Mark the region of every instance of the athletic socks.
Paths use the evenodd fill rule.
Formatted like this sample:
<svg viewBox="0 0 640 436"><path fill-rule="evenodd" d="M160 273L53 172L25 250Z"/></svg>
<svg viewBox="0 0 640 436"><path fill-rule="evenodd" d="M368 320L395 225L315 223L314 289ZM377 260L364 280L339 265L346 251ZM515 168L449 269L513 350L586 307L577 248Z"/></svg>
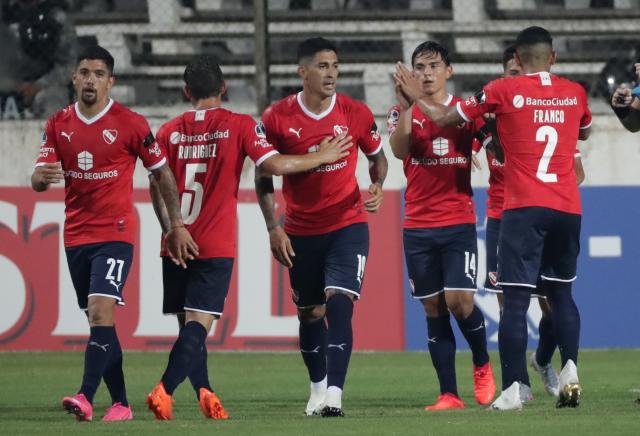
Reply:
<svg viewBox="0 0 640 436"><path fill-rule="evenodd" d="M535 356L536 362L541 366L545 366L550 363L554 352L557 345L554 333L552 315L543 313L543 314L539 324L539 341Z"/></svg>
<svg viewBox="0 0 640 436"><path fill-rule="evenodd" d="M110 361L104 371L103 378L111 396L113 405L118 402L127 408L128 404L123 371L123 354L114 325L114 340L113 349L111 353Z"/></svg>
<svg viewBox="0 0 640 436"><path fill-rule="evenodd" d="M570 358L577 365L579 344L580 326L580 317L578 309L572 296L571 283L552 281L548 281L548 297L552 310L552 319L555 336L561 356L562 364L562 368Z"/></svg>
<svg viewBox="0 0 640 436"><path fill-rule="evenodd" d="M450 322L449 314L437 317L427 317L428 339L428 347L432 362L437 374L439 381L441 394L450 393L458 396L455 367L456 340Z"/></svg>
<svg viewBox="0 0 640 436"><path fill-rule="evenodd" d="M353 312L353 302L348 296L339 293L330 297L326 304L326 317L328 325L327 336L327 374L329 387L335 386L341 389L343 388L352 349L353 339L351 320Z"/></svg>
<svg viewBox="0 0 640 436"><path fill-rule="evenodd" d="M208 355L207 350L206 343L201 346L200 353L196 361L191 368L188 376L191 383L196 394L197 399L199 400L200 389L204 388L210 391L213 391L209 381L207 362Z"/></svg>
<svg viewBox="0 0 640 436"><path fill-rule="evenodd" d="M85 354L84 373L81 387L79 393L83 393L89 402L93 404L93 399L106 368L110 361L112 353L116 340L115 328L112 326L97 326L90 328L90 336L86 347Z"/></svg>
<svg viewBox="0 0 640 436"><path fill-rule="evenodd" d="M485 323L484 317L481 311L474 305L473 311L471 313L468 317L462 320L456 319L460 329L471 349L472 353L473 362L475 366L483 366L489 361L489 357L487 349L487 345Z"/></svg>
<svg viewBox="0 0 640 436"><path fill-rule="evenodd" d="M201 356L201 350L205 343L207 332L204 326L195 321L190 321L182 328L176 341L170 353L168 365L162 377L162 381L167 394L172 395L177 386L189 375L192 369L193 365L199 363Z"/></svg>
<svg viewBox="0 0 640 436"><path fill-rule="evenodd" d="M528 341L527 320L526 315L531 299L529 288L514 286L503 286L504 308L499 327L499 335L498 340L502 371L502 389L505 390L516 381L530 386L529 380L523 380L527 374L526 359L526 352Z"/></svg>
<svg viewBox="0 0 640 436"><path fill-rule="evenodd" d="M327 375L327 359L326 355L327 333L327 329L324 318L307 323L301 321L299 327L299 345L301 354L308 371L311 383L320 383Z"/></svg>

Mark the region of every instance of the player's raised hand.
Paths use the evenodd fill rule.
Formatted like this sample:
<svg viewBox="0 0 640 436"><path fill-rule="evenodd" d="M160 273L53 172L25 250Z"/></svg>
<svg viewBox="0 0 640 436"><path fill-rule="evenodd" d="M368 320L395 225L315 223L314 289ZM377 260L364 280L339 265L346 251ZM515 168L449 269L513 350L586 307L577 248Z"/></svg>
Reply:
<svg viewBox="0 0 640 436"><path fill-rule="evenodd" d="M626 84L622 84L619 88L616 89L612 97L611 102L612 107L626 107L630 106L633 100L633 96L631 91Z"/></svg>
<svg viewBox="0 0 640 436"><path fill-rule="evenodd" d="M46 163L43 165L37 166L34 170L34 175L35 181L43 185L56 184L60 183L64 178L64 172L62 169L60 161L55 163Z"/></svg>
<svg viewBox="0 0 640 436"><path fill-rule="evenodd" d="M277 225L269 231L270 245L273 256L279 263L290 269L293 265L291 258L295 256L290 239L284 231L281 226Z"/></svg>
<svg viewBox="0 0 640 436"><path fill-rule="evenodd" d="M394 80L408 100L412 103L422 97L422 86L420 80L415 76L411 70L410 70L399 61L396 65L396 72L394 75Z"/></svg>
<svg viewBox="0 0 640 436"><path fill-rule="evenodd" d="M408 97L404 94L400 85L396 83L395 86L395 91L396 97L400 106L402 110L408 110L412 103L410 102Z"/></svg>
<svg viewBox="0 0 640 436"><path fill-rule="evenodd" d="M322 156L323 163L332 163L345 157L351 153L347 150L353 146L352 137L347 135L345 132L335 137L325 137L323 141L319 145L318 153Z"/></svg>
<svg viewBox="0 0 640 436"><path fill-rule="evenodd" d="M172 261L177 265L179 265L186 269L186 261L189 260L195 259L199 252L198 246L192 238L188 230L183 226L176 227L173 227L167 234L165 239L166 243L166 248Z"/></svg>
<svg viewBox="0 0 640 436"><path fill-rule="evenodd" d="M369 188L370 197L363 203L366 211L372 213L377 212L383 201L383 193L382 186L378 183L372 183Z"/></svg>

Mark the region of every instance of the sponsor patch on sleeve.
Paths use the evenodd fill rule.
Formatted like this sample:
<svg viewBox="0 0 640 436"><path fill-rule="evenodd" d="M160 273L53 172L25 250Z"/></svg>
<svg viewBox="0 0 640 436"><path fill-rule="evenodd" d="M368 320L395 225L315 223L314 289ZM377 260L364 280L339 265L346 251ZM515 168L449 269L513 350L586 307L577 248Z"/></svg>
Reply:
<svg viewBox="0 0 640 436"><path fill-rule="evenodd" d="M255 132L258 137L262 138L266 138L266 130L262 122L258 122L255 127Z"/></svg>

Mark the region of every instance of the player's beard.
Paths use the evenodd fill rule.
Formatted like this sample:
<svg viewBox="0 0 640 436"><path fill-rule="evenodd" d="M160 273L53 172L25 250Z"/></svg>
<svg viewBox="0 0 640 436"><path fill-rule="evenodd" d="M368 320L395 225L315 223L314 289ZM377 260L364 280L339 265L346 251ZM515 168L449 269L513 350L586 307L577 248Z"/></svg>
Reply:
<svg viewBox="0 0 640 436"><path fill-rule="evenodd" d="M85 105L90 106L94 105L97 101L98 99L98 95L96 89L92 89L93 92L85 92L88 90L84 89L83 89L80 94L80 98Z"/></svg>

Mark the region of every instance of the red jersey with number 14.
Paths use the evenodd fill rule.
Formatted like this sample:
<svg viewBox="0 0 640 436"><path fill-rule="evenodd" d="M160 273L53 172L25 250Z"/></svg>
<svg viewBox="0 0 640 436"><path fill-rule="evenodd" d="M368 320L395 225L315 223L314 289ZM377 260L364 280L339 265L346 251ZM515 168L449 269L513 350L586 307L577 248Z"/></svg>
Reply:
<svg viewBox="0 0 640 436"><path fill-rule="evenodd" d="M137 215L134 210L132 199L133 176L137 156L141 159L147 169L152 170L164 165L166 158L156 142L145 118L111 99L106 107L92 118L88 119L81 114L76 103L57 112L47 121L36 166L60 161L64 171L65 189L65 211L64 242L66 247L103 242L121 241L133 244L137 231Z"/></svg>
<svg viewBox="0 0 640 436"><path fill-rule="evenodd" d="M577 214L581 213L580 199L574 171L574 158L579 130L590 126L592 117L589 110L585 91L579 84L546 72L497 79L484 87L483 91L457 105L458 112L465 120L474 119L490 112L496 113L497 130L505 152L504 182L504 210L534 206L545 207L564 212Z"/></svg>
<svg viewBox="0 0 640 436"><path fill-rule="evenodd" d="M157 133L157 140L166 153L170 167L175 176L181 203L181 210L184 223L199 247L199 258L236 257L238 187L245 157L249 156L258 166L267 159L278 153L267 141L262 126L257 124L250 116L231 112L223 108L212 108L207 110L195 110L187 112L164 124Z"/></svg>
<svg viewBox="0 0 640 436"><path fill-rule="evenodd" d="M357 147L352 147L348 156L331 164L322 165L308 172L284 176L283 191L286 202L285 232L297 235L314 235L327 233L358 222L367 222L355 173L358 158ZM367 156L377 154L382 148L381 139L371 110L362 103L340 94L334 94L330 106L324 113L314 114L305 108L300 93L288 97L274 104L264 112L263 118L268 140L283 154L303 154L318 151L318 145L326 137L333 137L345 132L352 137L353 144L358 146Z"/></svg>

